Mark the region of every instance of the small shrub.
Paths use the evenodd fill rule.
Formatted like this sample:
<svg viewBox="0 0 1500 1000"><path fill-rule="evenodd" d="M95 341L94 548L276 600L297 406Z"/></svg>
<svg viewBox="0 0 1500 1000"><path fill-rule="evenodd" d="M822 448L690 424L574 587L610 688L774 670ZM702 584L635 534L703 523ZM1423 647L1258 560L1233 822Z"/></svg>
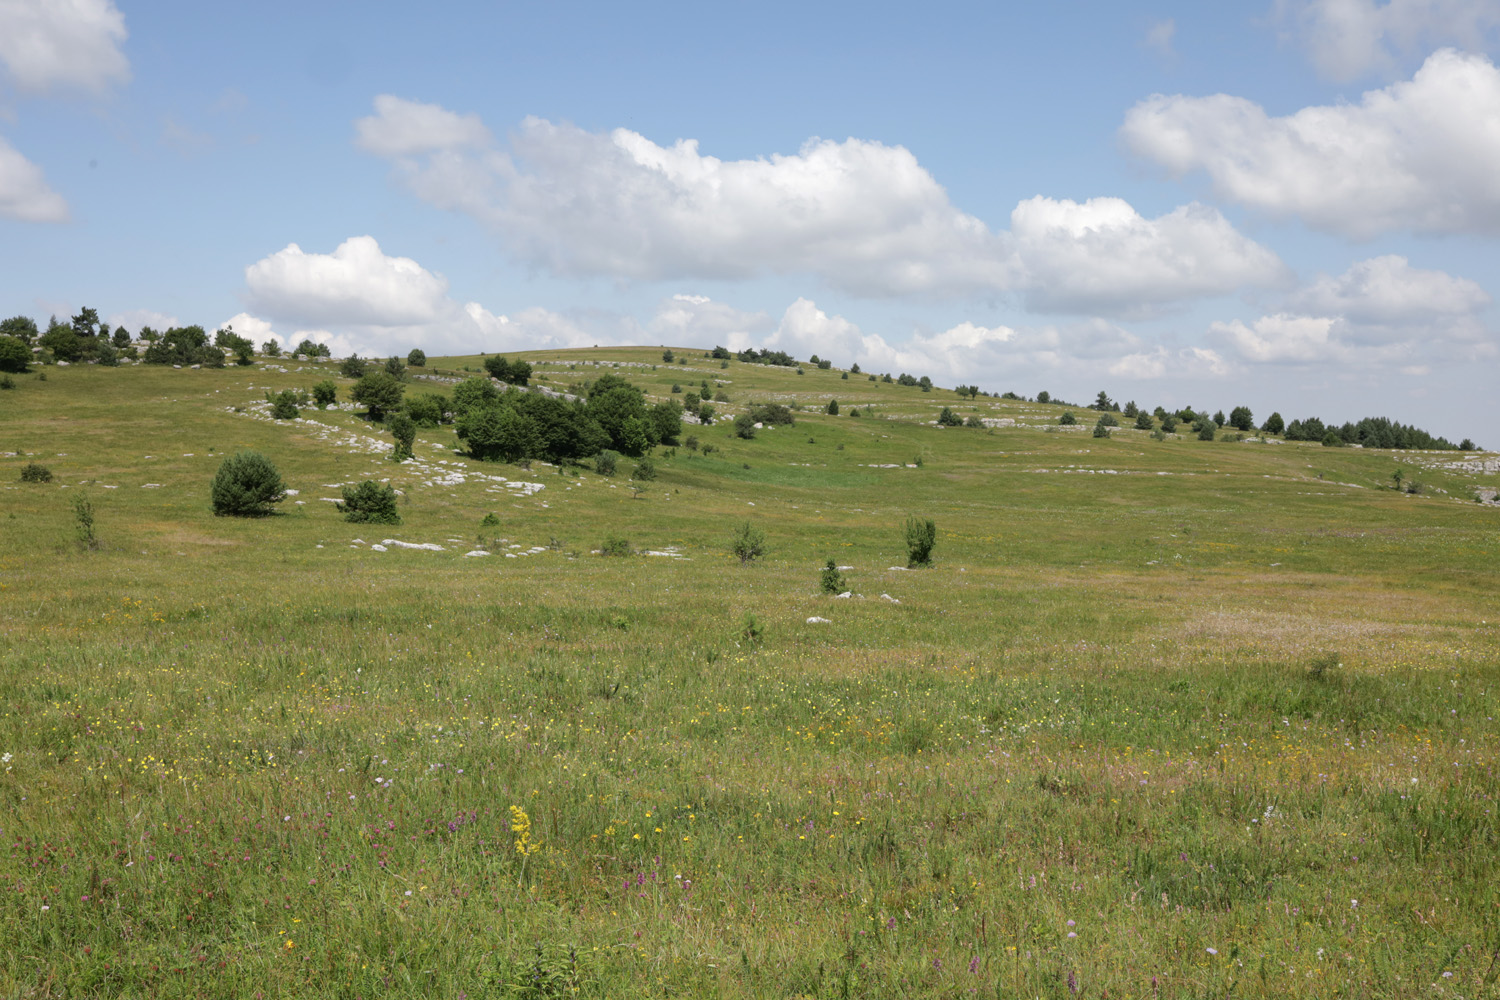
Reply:
<svg viewBox="0 0 1500 1000"><path fill-rule="evenodd" d="M705 457L718 450L717 446L711 443L702 444L702 453Z"/></svg>
<svg viewBox="0 0 1500 1000"><path fill-rule="evenodd" d="M1321 681L1327 679L1329 672L1343 666L1340 659L1336 653L1329 652L1321 655L1310 661L1307 671L1307 675L1310 680Z"/></svg>
<svg viewBox="0 0 1500 1000"><path fill-rule="evenodd" d="M100 545L95 528L95 512L92 500L84 493L80 492L73 495L73 506L75 518L75 528L80 542L87 548L91 550L98 549Z"/></svg>
<svg viewBox="0 0 1500 1000"><path fill-rule="evenodd" d="M758 619L753 612L746 612L742 620L738 635L739 640L748 644L757 644L764 638L764 626Z"/></svg>
<svg viewBox="0 0 1500 1000"><path fill-rule="evenodd" d="M489 512L481 519L480 524L483 527L496 527L500 525L500 520L494 512Z"/></svg>
<svg viewBox="0 0 1500 1000"><path fill-rule="evenodd" d="M675 357L674 352L670 349L665 349L662 354L662 358L664 362L669 364L674 362Z"/></svg>
<svg viewBox="0 0 1500 1000"><path fill-rule="evenodd" d="M42 483L53 481L53 475L49 468L35 462L29 462L21 468L20 478L21 482Z"/></svg>
<svg viewBox="0 0 1500 1000"><path fill-rule="evenodd" d="M976 415L970 415L965 421L965 426L972 428L983 428L985 425L983 419Z"/></svg>
<svg viewBox="0 0 1500 1000"><path fill-rule="evenodd" d="M295 419L300 415L297 405L297 393L290 389L285 389L272 398L271 414L274 419L281 420Z"/></svg>
<svg viewBox="0 0 1500 1000"><path fill-rule="evenodd" d="M344 487L342 491L343 502L338 505L338 510L343 513L346 521L357 523L376 523L396 525L402 523L397 507L395 490L387 484L382 484L367 479L355 487Z"/></svg>
<svg viewBox="0 0 1500 1000"><path fill-rule="evenodd" d="M347 378L358 379L364 376L368 366L366 362L355 354L344 360L340 365L340 374Z"/></svg>
<svg viewBox="0 0 1500 1000"><path fill-rule="evenodd" d="M839 405L837 399L830 399L830 400L825 409L826 414L835 416L839 415Z"/></svg>
<svg viewBox="0 0 1500 1000"><path fill-rule="evenodd" d="M731 551L740 561L742 565L751 562L765 553L765 537L764 532L745 521L737 529L731 540Z"/></svg>
<svg viewBox="0 0 1500 1000"><path fill-rule="evenodd" d="M416 431L415 421L405 412L397 412L390 415L387 421L387 425L395 440L395 447L392 454L392 460L398 462L413 457L413 447Z"/></svg>
<svg viewBox="0 0 1500 1000"><path fill-rule="evenodd" d="M941 426L959 426L964 422L950 407L944 406L936 422Z"/></svg>
<svg viewBox="0 0 1500 1000"><path fill-rule="evenodd" d="M1179 422L1178 418L1172 414L1166 414L1161 419L1161 425L1160 430L1165 434L1175 433L1177 429Z"/></svg>
<svg viewBox="0 0 1500 1000"><path fill-rule="evenodd" d="M1071 410L1064 412L1059 419L1058 423L1065 426L1076 425L1077 419Z"/></svg>
<svg viewBox="0 0 1500 1000"><path fill-rule="evenodd" d="M823 593L828 594L837 594L843 592L845 588L845 580L834 559L829 558L820 575L820 586Z"/></svg>
<svg viewBox="0 0 1500 1000"><path fill-rule="evenodd" d="M688 435L684 441L684 446L692 451L696 451L699 446L699 442L695 435Z"/></svg>
<svg viewBox="0 0 1500 1000"><path fill-rule="evenodd" d="M1092 436L1095 438L1110 438L1110 428L1101 420L1093 427Z"/></svg>
<svg viewBox="0 0 1500 1000"><path fill-rule="evenodd" d="M681 394L683 390L680 384L676 383L673 383L670 390L671 394Z"/></svg>
<svg viewBox="0 0 1500 1000"><path fill-rule="evenodd" d="M600 551L601 556L610 557L617 557L628 556L632 554L631 546L627 539L619 536L611 535L605 539L601 546Z"/></svg>
<svg viewBox="0 0 1500 1000"><path fill-rule="evenodd" d="M648 457L641 460L634 468L632 474L632 479L640 481L651 481L656 479L657 475L657 470L653 461Z"/></svg>
<svg viewBox="0 0 1500 1000"><path fill-rule="evenodd" d="M740 414L733 422L734 433L739 438L749 440L756 436L755 422L749 414Z"/></svg>
<svg viewBox="0 0 1500 1000"><path fill-rule="evenodd" d="M935 522L930 519L920 519L913 516L908 518L905 527L905 539L908 552L908 567L929 566L932 561L932 551L935 546L936 538Z"/></svg>
<svg viewBox="0 0 1500 1000"><path fill-rule="evenodd" d="M599 475L612 477L616 474L619 455L614 451L606 449L599 452L594 461L595 470Z"/></svg>
<svg viewBox="0 0 1500 1000"><path fill-rule="evenodd" d="M337 394L337 385L330 380L325 379L313 385L312 390L313 399L319 409L323 409L335 403Z"/></svg>
<svg viewBox="0 0 1500 1000"><path fill-rule="evenodd" d="M237 452L224 460L217 471L211 487L211 505L216 516L258 517L273 514L275 505L285 499L286 488L274 464L264 455L255 451L248 450Z"/></svg>
<svg viewBox="0 0 1500 1000"><path fill-rule="evenodd" d="M12 376L8 374L0 375L0 390L13 390L16 385L15 381Z"/></svg>

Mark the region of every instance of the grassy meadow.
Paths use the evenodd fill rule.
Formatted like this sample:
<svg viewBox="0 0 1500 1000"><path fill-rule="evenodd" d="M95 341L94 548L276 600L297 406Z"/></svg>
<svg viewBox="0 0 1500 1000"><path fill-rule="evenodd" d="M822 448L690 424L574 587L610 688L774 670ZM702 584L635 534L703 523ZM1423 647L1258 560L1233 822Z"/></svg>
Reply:
<svg viewBox="0 0 1500 1000"><path fill-rule="evenodd" d="M50 366L0 398L0 997L1331 997L1500 997L1500 779L1500 506L1474 502L1500 478L1467 456L1147 435L1056 426L1064 407L903 387L833 370L796 371L634 348L528 353L541 383L564 390L611 370L663 399L710 384L731 416L752 400L801 404L795 424L738 440L728 425L686 428L700 446L656 451L657 478L630 488L630 458L616 472L471 462L448 427L419 431L415 461L390 462L390 438L348 406L272 421L264 394L337 376L335 364L270 360L219 370ZM294 494L271 519L214 518L208 488L221 457L249 447L271 456ZM346 524L327 499L370 476L400 489L401 526ZM938 523L933 566L907 571L902 526L910 514ZM409 391L442 390L482 358L435 358ZM744 566L728 552L731 533L745 521L766 533L766 556ZM830 557L846 568L847 599L821 594L818 573ZM73 502L93 503L99 547L78 541ZM1003 426L933 426L943 405ZM52 483L21 483L26 462L48 465ZM634 555L597 555L608 537L628 539ZM1392 489L1397 468L1421 493Z"/></svg>

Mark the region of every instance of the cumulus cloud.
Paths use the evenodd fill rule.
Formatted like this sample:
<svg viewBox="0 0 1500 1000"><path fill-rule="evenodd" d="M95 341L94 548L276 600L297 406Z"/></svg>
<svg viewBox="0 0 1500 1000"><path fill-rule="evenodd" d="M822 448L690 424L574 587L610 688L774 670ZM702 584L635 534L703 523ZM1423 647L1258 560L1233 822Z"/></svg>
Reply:
<svg viewBox="0 0 1500 1000"><path fill-rule="evenodd" d="M1199 347L1190 347L1173 350L1158 344L1152 350L1127 354L1106 369L1110 375L1137 380L1221 377L1229 376L1233 370L1229 363L1213 349Z"/></svg>
<svg viewBox="0 0 1500 1000"><path fill-rule="evenodd" d="M407 156L435 151L487 146L491 139L489 132L476 115L460 115L433 104L411 101L389 95L379 95L374 102L376 114L356 121L357 144L367 151L385 157Z"/></svg>
<svg viewBox="0 0 1500 1000"><path fill-rule="evenodd" d="M1266 363L1302 363L1339 362L1366 365L1398 364L1415 356L1452 359L1492 356L1494 342L1478 315L1491 304L1491 298L1476 282L1437 271L1412 268L1405 257L1387 255L1354 263L1342 276L1321 275L1286 299L1283 309L1247 324L1239 320L1211 325L1211 335L1230 345L1247 360Z"/></svg>
<svg viewBox="0 0 1500 1000"><path fill-rule="evenodd" d="M600 134L528 117L504 149L493 144L479 119L383 95L373 115L356 122L357 144L395 162L397 175L419 199L467 215L492 228L521 260L554 273L633 279L738 279L776 273L815 274L832 287L863 296L1023 293L1036 307L1056 311L1138 312L1177 299L1214 295L1270 280L1280 267L1273 254L1237 233L1215 210L1193 204L1150 221L1119 199L1097 199L1081 204L1036 198L1017 206L1017 232L997 231L952 205L946 192L908 149L864 140L809 140L796 154L727 161L702 153L693 139L662 146L626 128Z"/></svg>
<svg viewBox="0 0 1500 1000"><path fill-rule="evenodd" d="M1431 55L1412 79L1365 93L1358 104L1307 107L1287 117L1272 117L1250 100L1221 94L1202 98L1155 95L1129 110L1120 134L1128 148L1179 175L1204 170L1220 196L1277 216L1297 216L1313 228L1362 239L1402 228L1429 233L1500 233L1500 129L1500 70L1487 58L1446 49Z"/></svg>
<svg viewBox="0 0 1500 1000"><path fill-rule="evenodd" d="M679 293L661 302L646 329L661 343L694 346L716 344L740 346L751 338L765 334L773 328L774 320L764 312L747 312L705 296Z"/></svg>
<svg viewBox="0 0 1500 1000"><path fill-rule="evenodd" d="M41 169L0 138L0 216L27 222L59 223L68 221L70 214L66 201L49 186Z"/></svg>
<svg viewBox="0 0 1500 1000"><path fill-rule="evenodd" d="M273 341L282 346L295 346L295 342L275 331L270 322L245 312L241 312L220 323L218 328L232 328L237 335L247 338L258 347L268 341Z"/></svg>
<svg viewBox="0 0 1500 1000"><path fill-rule="evenodd" d="M539 308L526 309L514 316L494 313L477 302L460 303L449 296L448 281L409 258L386 256L372 236L349 237L329 254L307 253L294 243L245 268L247 311L232 318L236 330L256 341L273 338L290 345L305 339L328 344L335 353L403 354L415 346L429 351L460 352L570 347L639 341L639 327L622 328L615 317L570 316ZM294 331L283 336L272 327Z"/></svg>
<svg viewBox="0 0 1500 1000"><path fill-rule="evenodd" d="M1228 294L1243 286L1268 286L1283 279L1286 269L1274 253L1239 233L1216 209L1194 203L1154 219L1146 219L1121 198L1097 198L1081 203L1038 196L1021 202L1012 213L1011 224L1028 308L1045 312L1082 312L1115 315L1147 312L1154 306L1195 298Z"/></svg>
<svg viewBox="0 0 1500 1000"><path fill-rule="evenodd" d="M0 0L0 57L14 82L23 90L35 92L68 89L99 93L130 78L129 62L120 48L127 36L124 17L112 0Z"/></svg>
<svg viewBox="0 0 1500 1000"><path fill-rule="evenodd" d="M1279 24L1305 48L1320 73L1334 80L1347 81L1394 66L1398 56L1449 44L1476 51L1487 46L1500 24L1500 0L1389 0L1381 5L1374 0L1278 0L1274 13Z"/></svg>

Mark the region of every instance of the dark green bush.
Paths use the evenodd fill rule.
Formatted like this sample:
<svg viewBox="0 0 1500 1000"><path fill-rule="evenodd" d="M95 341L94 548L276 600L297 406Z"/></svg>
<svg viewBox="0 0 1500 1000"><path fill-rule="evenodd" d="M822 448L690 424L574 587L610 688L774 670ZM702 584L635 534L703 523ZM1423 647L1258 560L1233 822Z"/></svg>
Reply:
<svg viewBox="0 0 1500 1000"><path fill-rule="evenodd" d="M612 450L604 449L596 456L594 462L596 474L606 476L614 476L617 470L618 454Z"/></svg>
<svg viewBox="0 0 1500 1000"><path fill-rule="evenodd" d="M278 420L296 419L300 415L297 405L297 393L290 389L285 389L272 398L271 416Z"/></svg>
<svg viewBox="0 0 1500 1000"><path fill-rule="evenodd" d="M631 555L632 551L629 541L623 537L611 535L601 544L600 555L607 557L618 557Z"/></svg>
<svg viewBox="0 0 1500 1000"><path fill-rule="evenodd" d="M217 471L211 487L211 504L216 516L266 517L274 512L274 505L285 499L286 489L276 468L267 457L256 451L247 450L238 452L224 460Z"/></svg>
<svg viewBox="0 0 1500 1000"><path fill-rule="evenodd" d="M932 561L932 551L935 546L936 538L935 522L930 519L920 519L914 516L908 518L905 527L905 539L908 552L908 567L929 566Z"/></svg>
<svg viewBox="0 0 1500 1000"><path fill-rule="evenodd" d="M632 479L639 481L651 481L656 479L657 475L657 470L653 461L648 457L643 459L633 468Z"/></svg>
<svg viewBox="0 0 1500 1000"><path fill-rule="evenodd" d="M425 367L427 359L425 353L420 349L413 348L409 353L407 357L407 365L414 367Z"/></svg>
<svg viewBox="0 0 1500 1000"><path fill-rule="evenodd" d="M829 558L820 575L820 586L823 593L828 594L837 594L843 592L845 588L845 580L834 559Z"/></svg>
<svg viewBox="0 0 1500 1000"><path fill-rule="evenodd" d="M334 382L325 379L313 385L312 394L315 402L319 409L323 409L332 404L336 401L337 387Z"/></svg>
<svg viewBox="0 0 1500 1000"><path fill-rule="evenodd" d="M355 487L344 487L342 491L343 502L338 505L338 510L343 513L346 521L360 523L400 524L401 520L396 505L396 495L393 487L370 480L365 480Z"/></svg>
<svg viewBox="0 0 1500 1000"><path fill-rule="evenodd" d="M393 461L400 462L413 456L412 448L416 432L416 425L412 418L405 412L395 412L388 417L387 425L392 434L395 441L395 446L392 456Z"/></svg>
<svg viewBox="0 0 1500 1000"><path fill-rule="evenodd" d="M745 521L736 531L731 541L731 552L744 564L751 562L765 553L765 537L764 532Z"/></svg>
<svg viewBox="0 0 1500 1000"><path fill-rule="evenodd" d="M10 336L0 336L0 372L17 373L25 373L33 356L29 347L18 338Z"/></svg>
<svg viewBox="0 0 1500 1000"><path fill-rule="evenodd" d="M1064 412L1059 419L1059 425L1074 425L1078 422L1072 411L1064 411Z"/></svg>
<svg viewBox="0 0 1500 1000"><path fill-rule="evenodd" d="M962 418L957 415L950 407L944 406L937 421L940 426L960 426L963 422Z"/></svg>
<svg viewBox="0 0 1500 1000"><path fill-rule="evenodd" d="M52 482L53 474L47 467L35 462L29 462L21 468L20 478L21 482L41 483Z"/></svg>
<svg viewBox="0 0 1500 1000"><path fill-rule="evenodd" d="M737 437L748 440L754 438L756 434L755 422L747 412L736 417L733 422L734 432Z"/></svg>

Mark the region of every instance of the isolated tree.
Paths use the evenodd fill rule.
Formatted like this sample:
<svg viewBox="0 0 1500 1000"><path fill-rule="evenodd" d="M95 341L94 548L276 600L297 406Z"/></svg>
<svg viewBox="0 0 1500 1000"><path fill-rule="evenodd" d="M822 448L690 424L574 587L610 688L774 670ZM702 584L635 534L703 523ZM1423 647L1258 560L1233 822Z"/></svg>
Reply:
<svg viewBox="0 0 1500 1000"><path fill-rule="evenodd" d="M12 336L0 336L0 372L13 373L25 373L33 356L30 348L20 340Z"/></svg>
<svg viewBox="0 0 1500 1000"><path fill-rule="evenodd" d="M826 594L837 594L844 591L845 583L844 578L835 560L830 557L820 575L820 590Z"/></svg>
<svg viewBox="0 0 1500 1000"><path fill-rule="evenodd" d="M914 516L908 518L905 525L905 540L908 551L908 567L927 566L931 564L933 550L936 540L936 523L930 519L920 519Z"/></svg>
<svg viewBox="0 0 1500 1000"><path fill-rule="evenodd" d="M352 354L340 364L340 374L346 378L359 379L365 375L369 365L356 354Z"/></svg>
<svg viewBox="0 0 1500 1000"><path fill-rule="evenodd" d="M412 367L425 367L427 359L425 353L420 349L414 348L408 354L406 364Z"/></svg>
<svg viewBox="0 0 1500 1000"><path fill-rule="evenodd" d="M1247 406L1237 406L1231 410L1228 419L1229 425L1240 431L1252 431L1254 428L1252 411Z"/></svg>
<svg viewBox="0 0 1500 1000"><path fill-rule="evenodd" d="M1116 404L1110 399L1105 391L1101 390L1098 394L1096 400L1090 408L1100 412L1116 410Z"/></svg>
<svg viewBox="0 0 1500 1000"><path fill-rule="evenodd" d="M381 421L386 413L396 410L400 406L403 390L402 383L385 370L378 370L363 375L351 390L350 397L354 402L363 404L367 407L369 419L373 421Z"/></svg>
<svg viewBox="0 0 1500 1000"><path fill-rule="evenodd" d="M1223 411L1219 410L1213 415L1212 419L1217 427L1222 427L1226 425L1226 418Z"/></svg>
<svg viewBox="0 0 1500 1000"><path fill-rule="evenodd" d="M394 412L388 417L387 424L395 441L395 446L392 456L393 461L400 462L413 456L413 445L416 433L416 424L410 416L403 412Z"/></svg>
<svg viewBox="0 0 1500 1000"><path fill-rule="evenodd" d="M290 389L284 389L271 400L272 404L271 412L274 419L280 420L295 419L300 415L297 404L298 400L297 392Z"/></svg>
<svg viewBox="0 0 1500 1000"><path fill-rule="evenodd" d="M1161 431L1165 433L1174 433L1177 429L1179 422L1175 414L1167 413L1161 417Z"/></svg>
<svg viewBox="0 0 1500 1000"><path fill-rule="evenodd" d="M674 352L670 349L667 349L662 352L662 358L663 362L670 364L674 362L675 358Z"/></svg>
<svg viewBox="0 0 1500 1000"><path fill-rule="evenodd" d="M963 421L951 408L944 406L936 422L942 426L960 426Z"/></svg>
<svg viewBox="0 0 1500 1000"><path fill-rule="evenodd" d="M748 522L744 522L739 526L731 540L731 552L740 560L741 564L747 564L765 553L765 533Z"/></svg>
<svg viewBox="0 0 1500 1000"><path fill-rule="evenodd" d="M755 422L749 414L743 413L734 418L734 432L737 437L748 440L754 438L756 434Z"/></svg>
<svg viewBox="0 0 1500 1000"><path fill-rule="evenodd" d="M1285 429L1285 424L1280 412L1273 412L1261 428L1265 433L1275 435L1280 435L1284 433Z"/></svg>
<svg viewBox="0 0 1500 1000"><path fill-rule="evenodd" d="M398 525L401 521L396 502L396 495L393 488L367 479L352 487L343 487L342 492L343 501L337 507L347 521L357 523L376 523Z"/></svg>
<svg viewBox="0 0 1500 1000"><path fill-rule="evenodd" d="M211 503L215 515L255 517L268 515L274 512L274 506L286 497L286 488L277 470L268 458L258 451L239 451L225 459L220 465L211 486Z"/></svg>
<svg viewBox="0 0 1500 1000"><path fill-rule="evenodd" d="M1051 402L1051 397L1049 392L1045 391L1041 391L1037 395L1036 399L1038 403L1045 404Z"/></svg>
<svg viewBox="0 0 1500 1000"><path fill-rule="evenodd" d="M829 415L839 415L839 405L837 399L831 399L825 408L825 413Z"/></svg>
<svg viewBox="0 0 1500 1000"><path fill-rule="evenodd" d="M336 401L337 385L331 380L325 379L313 385L311 390L315 404L320 409L324 409Z"/></svg>
<svg viewBox="0 0 1500 1000"><path fill-rule="evenodd" d="M1125 404L1122 412L1123 416L1133 419L1138 416L1139 412L1137 405L1134 401L1130 401Z"/></svg>
<svg viewBox="0 0 1500 1000"><path fill-rule="evenodd" d="M261 344L261 352L268 357L279 357L281 353L281 348L277 341L273 340L267 340Z"/></svg>
<svg viewBox="0 0 1500 1000"><path fill-rule="evenodd" d="M1063 413L1059 419L1059 425L1073 425L1077 423L1076 417L1071 410L1068 410Z"/></svg>

